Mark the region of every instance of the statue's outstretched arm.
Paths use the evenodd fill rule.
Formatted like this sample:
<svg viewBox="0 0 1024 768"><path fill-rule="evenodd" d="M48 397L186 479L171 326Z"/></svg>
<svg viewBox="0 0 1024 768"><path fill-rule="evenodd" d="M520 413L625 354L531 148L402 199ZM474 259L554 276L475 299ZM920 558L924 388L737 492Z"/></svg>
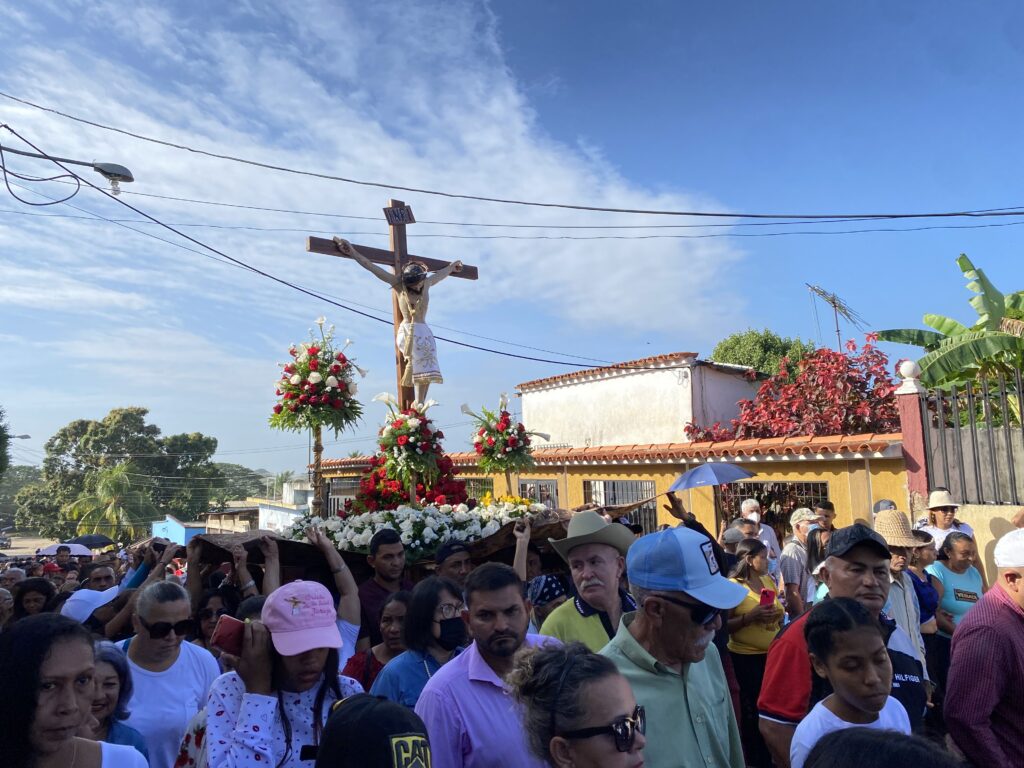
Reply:
<svg viewBox="0 0 1024 768"><path fill-rule="evenodd" d="M399 278L371 261L362 254L348 241L343 238L338 237L334 237L333 240L339 251L344 255L352 258L363 267L372 273L379 279L393 287L397 286L399 282Z"/></svg>
<svg viewBox="0 0 1024 768"><path fill-rule="evenodd" d="M462 271L463 265L462 261L456 261L437 271L427 279L425 284L429 287L435 285L453 273L458 273Z"/></svg>

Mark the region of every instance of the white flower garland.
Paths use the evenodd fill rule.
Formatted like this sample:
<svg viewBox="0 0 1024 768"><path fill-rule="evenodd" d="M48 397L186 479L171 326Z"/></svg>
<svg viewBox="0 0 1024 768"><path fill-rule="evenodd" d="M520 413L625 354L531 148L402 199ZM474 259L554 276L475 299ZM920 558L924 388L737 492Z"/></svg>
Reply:
<svg viewBox="0 0 1024 768"><path fill-rule="evenodd" d="M303 540L306 527L313 526L323 530L339 550L356 552L365 551L375 533L386 528L396 530L408 551L407 557L411 561L430 557L440 544L447 539L469 542L485 538L495 533L506 524L530 515L548 511L544 504L527 504L497 503L471 510L464 504L456 505L428 506L421 510L406 506L391 510L369 512L344 518L338 517L324 518L308 515L296 522L285 534L293 539Z"/></svg>

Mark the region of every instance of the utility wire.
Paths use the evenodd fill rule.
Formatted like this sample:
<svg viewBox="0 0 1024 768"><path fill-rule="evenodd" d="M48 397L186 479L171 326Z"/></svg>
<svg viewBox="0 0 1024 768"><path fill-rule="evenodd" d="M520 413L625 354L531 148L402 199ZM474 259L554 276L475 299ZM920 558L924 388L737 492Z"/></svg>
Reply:
<svg viewBox="0 0 1024 768"><path fill-rule="evenodd" d="M243 268L316 299L358 315L390 325L392 321L377 317L361 310L345 305L252 266L174 228L126 202L110 194L90 181L75 174L86 185L112 200L181 237ZM593 369L599 367L591 365L560 360L552 360L498 350L455 340L436 335L435 339L459 346L511 358L586 369ZM4 128L41 154L46 154L8 125L0 123L0 128ZM614 365L617 370L656 370L655 366L636 366ZM57 160L49 156L50 160L68 173L74 173Z"/></svg>
<svg viewBox="0 0 1024 768"><path fill-rule="evenodd" d="M83 124L151 143L208 157L240 163L269 170L363 186L457 199L523 206L612 213L719 218L810 219L828 219L869 218L874 219L931 218L1016 215L1001 211L963 211L930 213L838 214L777 214L664 210L588 206L575 204L533 201L481 196L412 187L382 182L362 180L318 172L302 170L204 150L151 137L93 121L23 99L0 90L0 97Z"/></svg>

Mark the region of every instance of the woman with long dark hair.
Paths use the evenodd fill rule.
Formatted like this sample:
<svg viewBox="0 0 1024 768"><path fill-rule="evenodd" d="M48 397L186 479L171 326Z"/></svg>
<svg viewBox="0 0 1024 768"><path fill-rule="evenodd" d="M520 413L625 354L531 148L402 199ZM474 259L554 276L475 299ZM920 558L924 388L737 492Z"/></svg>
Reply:
<svg viewBox="0 0 1024 768"><path fill-rule="evenodd" d="M25 618L0 636L0 721L3 725L3 736L0 740L0 764L5 768L147 768L146 760L133 747L89 740L78 736L79 730L90 722L95 690L95 661L92 637L80 623L61 615L45 613Z"/></svg>
<svg viewBox="0 0 1024 768"><path fill-rule="evenodd" d="M48 611L56 594L56 589L50 581L44 578L27 578L15 584L13 592L14 601L13 612L13 621L17 621L26 617Z"/></svg>
<svg viewBox="0 0 1024 768"><path fill-rule="evenodd" d="M739 542L736 550L737 562L730 574L731 580L747 589L747 594L742 602L729 612L728 627L730 634L728 648L740 691L740 732L747 764L756 768L771 768L771 757L760 734L757 701L763 681L768 648L778 631L784 610L778 597L776 584L769 574L769 551L765 544L753 537Z"/></svg>
<svg viewBox="0 0 1024 768"><path fill-rule="evenodd" d="M343 670L343 674L360 682L364 690L369 691L379 673L389 662L406 650L404 642L404 622L412 594L407 591L399 591L391 594L386 598L382 608L379 626L382 642L362 652L356 653L350 657Z"/></svg>
<svg viewBox="0 0 1024 768"><path fill-rule="evenodd" d="M411 708L415 706L428 680L468 642L467 631L461 615L463 608L462 592L455 583L440 577L432 576L419 583L413 591L404 626L404 640L407 650L388 663L375 680L370 692Z"/></svg>
<svg viewBox="0 0 1024 768"><path fill-rule="evenodd" d="M358 681L339 675L339 648L343 645L333 598L327 588L317 582L297 581L278 588L265 600L260 621L246 624L242 651L237 671L221 676L214 684L208 701L206 738L209 765L219 768L238 768L260 764L277 768L302 768L312 760L333 702L363 691Z"/></svg>

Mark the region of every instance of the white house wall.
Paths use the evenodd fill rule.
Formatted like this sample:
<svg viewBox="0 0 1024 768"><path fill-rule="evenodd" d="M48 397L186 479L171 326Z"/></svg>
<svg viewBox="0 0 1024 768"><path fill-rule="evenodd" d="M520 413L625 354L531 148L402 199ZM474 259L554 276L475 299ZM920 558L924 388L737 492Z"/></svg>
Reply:
<svg viewBox="0 0 1024 768"><path fill-rule="evenodd" d="M549 433L553 444L565 444L577 447L642 443L661 443L678 442L683 439L683 427L688 411L688 368L677 368L618 375L591 381L567 382L559 386L522 393L523 420L529 429ZM544 441L537 441L538 447L543 447Z"/></svg>
<svg viewBox="0 0 1024 768"><path fill-rule="evenodd" d="M743 399L752 399L760 386L760 382L749 380L743 377L717 370L708 366L699 366L694 369L694 396L693 401L695 408L692 421L701 426L709 426L719 421L725 426L729 426L729 421L737 416L739 411L737 403Z"/></svg>

